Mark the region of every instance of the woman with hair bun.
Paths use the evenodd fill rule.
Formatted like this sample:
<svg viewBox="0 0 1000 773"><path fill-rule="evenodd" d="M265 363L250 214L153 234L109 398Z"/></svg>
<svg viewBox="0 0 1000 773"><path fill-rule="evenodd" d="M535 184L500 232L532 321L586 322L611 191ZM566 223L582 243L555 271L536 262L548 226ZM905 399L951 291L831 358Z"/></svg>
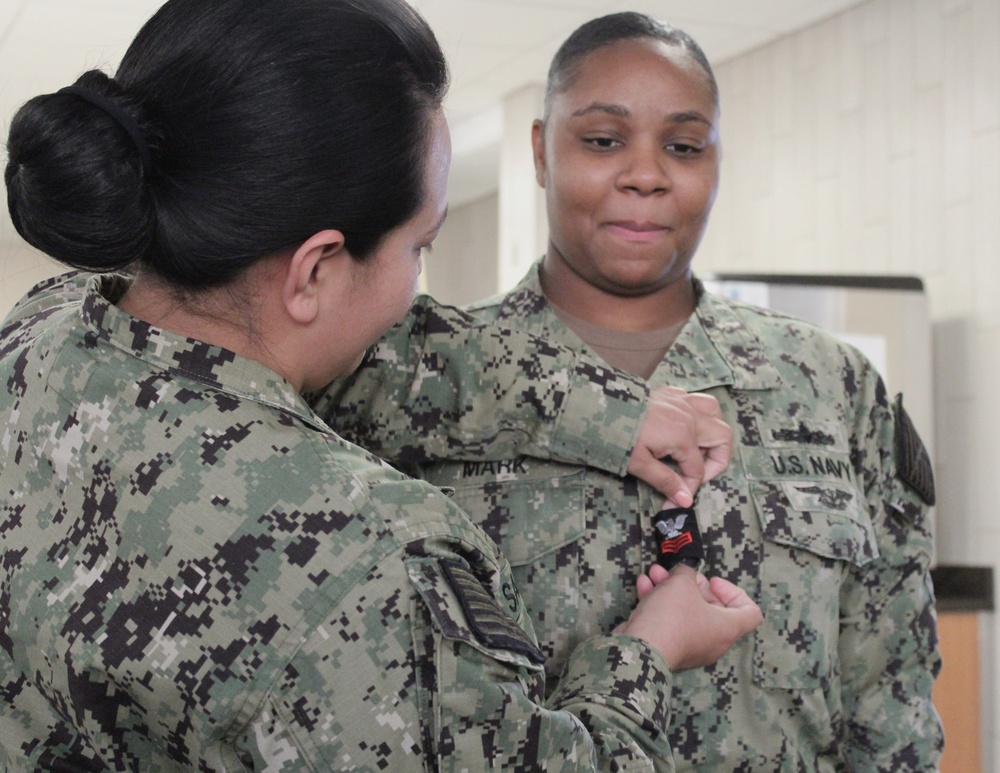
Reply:
<svg viewBox="0 0 1000 773"><path fill-rule="evenodd" d="M757 606L735 586L683 570L640 577L638 606L627 622L578 646L557 693L543 700L543 660L505 557L438 488L407 478L336 434L313 409L309 396L355 368L364 353L412 305L422 249L433 240L444 218L450 146L441 106L447 84L446 62L427 24L402 0L169 0L138 33L114 78L92 71L64 90L29 100L10 122L5 175L11 219L26 241L76 270L35 287L11 312L0 331L0 484L3 490L0 592L0 768L18 770L577 770L672 767L663 729L669 721L671 671L712 662L761 620ZM415 420L410 445L516 449L622 472L636 464L681 498L725 461L730 434L711 407L674 392L653 394L637 381L525 334L483 325L425 299L393 334L401 356L385 378L390 387L409 382L410 409L426 412L423 385L450 383L449 399L436 389L432 428ZM557 372L544 390L520 370ZM668 454L680 463L680 477L653 460ZM488 395L466 395L466 379Z"/></svg>

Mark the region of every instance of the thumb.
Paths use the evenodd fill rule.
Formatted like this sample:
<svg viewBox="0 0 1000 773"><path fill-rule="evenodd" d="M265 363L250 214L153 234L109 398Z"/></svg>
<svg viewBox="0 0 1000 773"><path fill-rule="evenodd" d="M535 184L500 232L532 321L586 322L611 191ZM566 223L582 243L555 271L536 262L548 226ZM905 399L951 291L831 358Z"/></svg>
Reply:
<svg viewBox="0 0 1000 773"><path fill-rule="evenodd" d="M737 622L742 635L756 629L763 621L763 615L757 603L752 600L746 592L732 583L720 577L712 577L709 582L709 589L724 606L735 613L733 616Z"/></svg>
<svg viewBox="0 0 1000 773"><path fill-rule="evenodd" d="M628 468L628 472L648 483L680 507L690 507L693 503L693 495L689 483L677 472L664 462L654 457L648 450L637 448L633 453ZM701 479L693 481L696 488Z"/></svg>

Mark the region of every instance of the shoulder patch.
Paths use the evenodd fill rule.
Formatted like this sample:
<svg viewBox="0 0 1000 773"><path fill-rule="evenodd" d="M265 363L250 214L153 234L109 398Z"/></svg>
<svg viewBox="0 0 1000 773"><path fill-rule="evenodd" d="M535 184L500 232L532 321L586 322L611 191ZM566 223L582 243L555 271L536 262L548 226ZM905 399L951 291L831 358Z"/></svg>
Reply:
<svg viewBox="0 0 1000 773"><path fill-rule="evenodd" d="M912 421L903 407L902 393L896 395L893 407L895 418L894 452L898 478L918 494L929 507L935 504L936 496L932 465L926 449Z"/></svg>
<svg viewBox="0 0 1000 773"><path fill-rule="evenodd" d="M471 570L462 562L452 559L441 559L440 563L448 582L459 601L470 628L478 641L487 646L512 651L520 654L537 664L544 663L544 656L526 632L507 615Z"/></svg>

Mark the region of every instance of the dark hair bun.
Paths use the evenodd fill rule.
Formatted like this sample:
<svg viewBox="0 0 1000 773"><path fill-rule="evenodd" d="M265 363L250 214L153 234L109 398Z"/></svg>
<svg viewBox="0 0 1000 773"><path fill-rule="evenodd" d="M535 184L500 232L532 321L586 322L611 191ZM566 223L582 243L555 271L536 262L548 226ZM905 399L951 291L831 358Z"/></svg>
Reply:
<svg viewBox="0 0 1000 773"><path fill-rule="evenodd" d="M426 152L433 112L440 108L449 80L446 60L427 22L403 0L167 0L139 31L112 79L98 71L87 72L73 87L29 101L15 116L10 131L6 177L11 217L19 233L31 244L70 266L97 271L141 267L185 292L220 287L236 279L262 257L293 248L323 229L338 228L353 259L370 259L386 234L410 218L423 202Z"/></svg>
<svg viewBox="0 0 1000 773"><path fill-rule="evenodd" d="M18 233L30 244L69 266L99 272L125 269L143 257L153 240L156 217L139 150L129 133L108 111L70 92L37 96L21 107L12 120L7 144L8 160L5 175L10 216ZM75 85L94 93L135 121L137 129L148 128L138 107L108 75L96 70L84 74Z"/></svg>

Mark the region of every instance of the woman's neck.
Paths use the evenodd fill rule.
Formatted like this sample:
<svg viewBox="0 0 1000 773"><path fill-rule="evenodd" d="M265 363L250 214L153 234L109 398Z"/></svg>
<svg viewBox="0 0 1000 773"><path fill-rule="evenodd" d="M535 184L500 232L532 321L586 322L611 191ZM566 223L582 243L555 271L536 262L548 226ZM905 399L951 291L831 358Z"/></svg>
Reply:
<svg viewBox="0 0 1000 773"><path fill-rule="evenodd" d="M259 331L271 329L271 325L261 317L268 305L259 298L248 297L252 292L250 281L238 282L236 286L210 289L193 294L175 288L166 281L148 273L139 273L117 305L122 311L151 325L181 336L226 349L244 357L255 360L276 371L295 385L296 381L286 370L279 358L275 357ZM251 308L255 310L255 317L248 313Z"/></svg>
<svg viewBox="0 0 1000 773"><path fill-rule="evenodd" d="M550 255L542 262L541 281L544 293L549 300L570 314L589 323L610 329L631 332L655 330L675 326L688 318L695 308L696 298L693 280L689 271L681 278L645 293L627 295L614 293L595 286L576 273L561 259Z"/></svg>

